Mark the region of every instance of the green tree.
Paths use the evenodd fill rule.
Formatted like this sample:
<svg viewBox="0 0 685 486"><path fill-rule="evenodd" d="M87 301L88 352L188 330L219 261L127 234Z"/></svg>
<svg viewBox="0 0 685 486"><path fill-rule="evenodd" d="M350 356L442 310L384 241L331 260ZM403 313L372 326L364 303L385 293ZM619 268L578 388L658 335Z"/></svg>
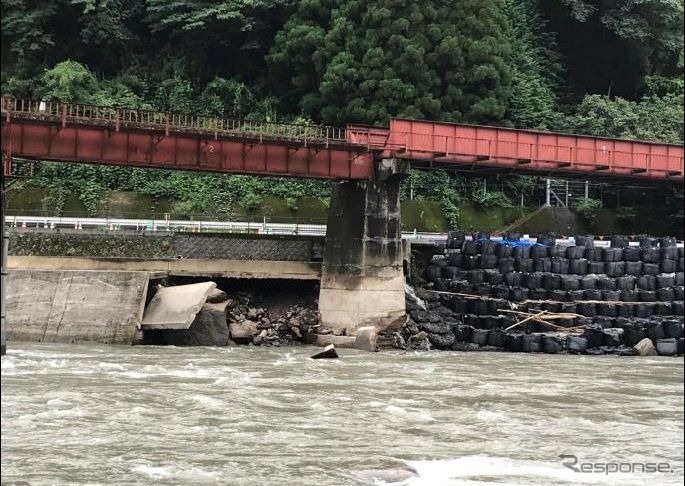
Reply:
<svg viewBox="0 0 685 486"><path fill-rule="evenodd" d="M506 24L502 3L498 0L479 1L465 0L452 5L434 1L427 2L388 0L347 0L332 8L331 2L310 0L301 3L277 37L269 60L277 71L292 74L284 88L291 89L300 97L297 101L298 107L313 118L332 123L354 122L383 123L391 116L486 122L498 122L503 119L510 88L510 72L508 66L510 50L505 34Z"/></svg>

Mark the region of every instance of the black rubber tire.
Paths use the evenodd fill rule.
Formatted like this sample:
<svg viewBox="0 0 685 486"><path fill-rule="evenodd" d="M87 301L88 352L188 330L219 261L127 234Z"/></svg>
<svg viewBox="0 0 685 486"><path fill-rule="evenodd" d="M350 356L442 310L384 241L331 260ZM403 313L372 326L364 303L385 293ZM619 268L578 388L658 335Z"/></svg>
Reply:
<svg viewBox="0 0 685 486"><path fill-rule="evenodd" d="M598 278L594 276L586 276L581 278L580 283L582 291L583 290L593 290L598 288Z"/></svg>
<svg viewBox="0 0 685 486"><path fill-rule="evenodd" d="M605 270L605 263L603 262L589 262L588 269L588 274L593 274L595 275L604 274Z"/></svg>
<svg viewBox="0 0 685 486"><path fill-rule="evenodd" d="M569 273L576 275L587 275L589 263L586 259L582 258L580 259L569 260Z"/></svg>

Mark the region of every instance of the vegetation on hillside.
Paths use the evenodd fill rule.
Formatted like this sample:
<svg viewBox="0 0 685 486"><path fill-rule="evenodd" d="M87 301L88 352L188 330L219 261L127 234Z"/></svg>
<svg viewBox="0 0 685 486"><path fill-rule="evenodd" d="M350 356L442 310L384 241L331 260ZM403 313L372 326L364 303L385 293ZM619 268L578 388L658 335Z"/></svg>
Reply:
<svg viewBox="0 0 685 486"><path fill-rule="evenodd" d="M393 116L543 129L674 142L683 142L683 0L377 0L71 0L2 0L1 77L3 95L136 107L229 117L337 124L348 122L383 123ZM52 206L57 209L68 193L77 194L88 209L95 212L105 190L127 190L176 200L180 211L224 212L251 211L266 197L278 196L294 204L299 196L327 198L328 184L312 181L270 180L244 176L215 176L131 169L43 164L31 184L51 189ZM508 178L494 182L497 191L481 191L484 181L440 172L412 173L402 196L437 201L450 222L458 224L460 203L499 207L513 205L536 184L528 178Z"/></svg>

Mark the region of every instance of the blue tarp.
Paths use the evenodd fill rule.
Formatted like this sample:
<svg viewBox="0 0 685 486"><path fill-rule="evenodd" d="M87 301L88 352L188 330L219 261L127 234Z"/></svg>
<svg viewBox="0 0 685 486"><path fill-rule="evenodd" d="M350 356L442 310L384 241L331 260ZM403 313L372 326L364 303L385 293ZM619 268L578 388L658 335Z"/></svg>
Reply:
<svg viewBox="0 0 685 486"><path fill-rule="evenodd" d="M502 239L501 241L491 240L495 242L495 243L505 245L507 246L520 247L547 246L542 244L529 241L518 241ZM480 241L485 241L488 239L481 239Z"/></svg>

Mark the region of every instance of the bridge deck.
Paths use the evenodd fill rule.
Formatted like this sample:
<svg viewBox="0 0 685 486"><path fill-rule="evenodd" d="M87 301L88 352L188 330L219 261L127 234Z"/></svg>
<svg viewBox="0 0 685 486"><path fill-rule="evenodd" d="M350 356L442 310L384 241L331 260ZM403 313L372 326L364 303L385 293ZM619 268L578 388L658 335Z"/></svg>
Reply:
<svg viewBox="0 0 685 486"><path fill-rule="evenodd" d="M379 158L394 157L412 161L418 167L424 166L497 172L534 173L559 177L566 176L630 178L656 182L684 183L683 145L593 137L578 135L404 119L391 119L389 128L351 125L344 129L334 127L228 120L204 116L171 114L151 111L43 101L21 100L3 97L2 104L3 155L6 170L12 157L37 160L96 163L125 166L332 179L374 179L373 160Z"/></svg>

